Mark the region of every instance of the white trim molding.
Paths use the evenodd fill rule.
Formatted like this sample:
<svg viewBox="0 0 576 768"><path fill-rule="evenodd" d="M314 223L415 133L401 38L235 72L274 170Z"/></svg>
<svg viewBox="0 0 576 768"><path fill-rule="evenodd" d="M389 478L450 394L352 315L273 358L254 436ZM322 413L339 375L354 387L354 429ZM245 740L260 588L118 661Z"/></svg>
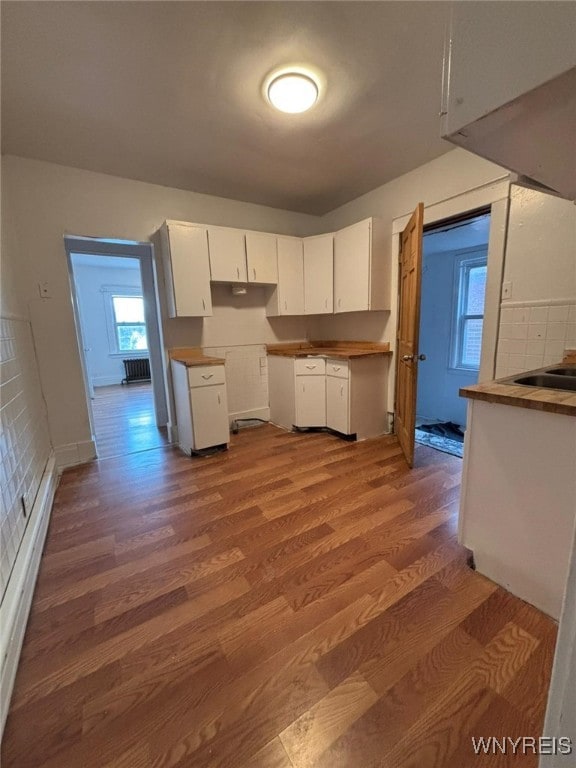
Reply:
<svg viewBox="0 0 576 768"><path fill-rule="evenodd" d="M32 599L51 512L53 500L58 482L58 476L54 454L50 454L30 516L0 609L0 650L1 668L0 691L0 735L3 733Z"/></svg>
<svg viewBox="0 0 576 768"><path fill-rule="evenodd" d="M57 468L59 472L67 468L81 464L87 463L97 458L96 444L94 440L76 442L55 447L54 451Z"/></svg>

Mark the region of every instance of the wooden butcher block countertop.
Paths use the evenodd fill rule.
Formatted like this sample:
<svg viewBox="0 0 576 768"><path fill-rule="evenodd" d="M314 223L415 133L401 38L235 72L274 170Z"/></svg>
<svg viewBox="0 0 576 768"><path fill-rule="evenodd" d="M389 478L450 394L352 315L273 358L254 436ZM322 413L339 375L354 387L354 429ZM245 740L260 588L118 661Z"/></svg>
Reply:
<svg viewBox="0 0 576 768"><path fill-rule="evenodd" d="M191 348L174 348L169 350L169 355L171 359L188 367L212 365L224 365L226 359L222 358L203 355L202 348Z"/></svg>
<svg viewBox="0 0 576 768"><path fill-rule="evenodd" d="M337 359L350 359L355 358L388 355L392 354L388 342L377 342L335 341L309 341L266 345L268 355L288 357L306 357L311 355Z"/></svg>
<svg viewBox="0 0 576 768"><path fill-rule="evenodd" d="M574 416L576 416L576 391L505 383L510 377L482 384L474 385L460 389L460 395L470 399L475 399L512 406ZM551 366L517 375L515 378L543 373L551 370L555 367L572 367L572 364L566 362L561 365Z"/></svg>

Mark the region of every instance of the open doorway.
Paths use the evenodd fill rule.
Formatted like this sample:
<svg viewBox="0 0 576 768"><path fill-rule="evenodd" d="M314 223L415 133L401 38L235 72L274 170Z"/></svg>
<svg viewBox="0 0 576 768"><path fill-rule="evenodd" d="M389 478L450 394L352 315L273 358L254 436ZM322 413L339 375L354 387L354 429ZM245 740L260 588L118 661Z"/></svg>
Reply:
<svg viewBox="0 0 576 768"><path fill-rule="evenodd" d="M466 427L466 401L459 397L459 389L477 382L480 368L490 226L490 208L466 216L430 225L424 229L423 240L419 348L427 355L419 370L416 412L416 442L461 457L463 453L463 440Z"/></svg>
<svg viewBox="0 0 576 768"><path fill-rule="evenodd" d="M168 443L165 397L163 382L154 381L154 372L161 370L161 347L154 290L150 283L152 265L143 263L146 255L140 255L82 252L82 248L75 250L73 242L68 241L67 246L78 333L93 435L98 458L109 458L162 447Z"/></svg>

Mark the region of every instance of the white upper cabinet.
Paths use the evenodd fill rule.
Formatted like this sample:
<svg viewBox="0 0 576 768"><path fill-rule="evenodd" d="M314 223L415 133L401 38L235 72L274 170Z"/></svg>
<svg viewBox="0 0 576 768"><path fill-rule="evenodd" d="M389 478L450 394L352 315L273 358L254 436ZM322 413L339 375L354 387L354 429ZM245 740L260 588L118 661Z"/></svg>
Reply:
<svg viewBox="0 0 576 768"><path fill-rule="evenodd" d="M207 232L206 227L182 222L166 221L161 229L162 252L167 292L168 313L170 317L199 317L212 315L212 305L210 289L210 271Z"/></svg>
<svg viewBox="0 0 576 768"><path fill-rule="evenodd" d="M304 314L324 314L333 312L334 270L334 233L330 233L312 237L308 237L303 239L304 255Z"/></svg>
<svg viewBox="0 0 576 768"><path fill-rule="evenodd" d="M208 237L211 279L216 282L247 283L245 234L244 230L222 227L210 227L208 229Z"/></svg>
<svg viewBox="0 0 576 768"><path fill-rule="evenodd" d="M247 231L245 236L246 238L246 254L248 282L264 284L276 284L278 280L277 253L277 236L273 234Z"/></svg>
<svg viewBox="0 0 576 768"><path fill-rule="evenodd" d="M576 4L568 2L488 3L452 2L449 32L445 46L441 135L466 149L531 179L570 199L576 198L576 153L574 149L574 111L576 107Z"/></svg>
<svg viewBox="0 0 576 768"><path fill-rule="evenodd" d="M304 315L304 265L302 238L278 236L277 243L278 284L267 305L266 312L267 316L288 315Z"/></svg>
<svg viewBox="0 0 576 768"><path fill-rule="evenodd" d="M390 268L390 248L383 228L380 220L370 218L336 232L334 236L334 313L358 311L390 309L391 303Z"/></svg>

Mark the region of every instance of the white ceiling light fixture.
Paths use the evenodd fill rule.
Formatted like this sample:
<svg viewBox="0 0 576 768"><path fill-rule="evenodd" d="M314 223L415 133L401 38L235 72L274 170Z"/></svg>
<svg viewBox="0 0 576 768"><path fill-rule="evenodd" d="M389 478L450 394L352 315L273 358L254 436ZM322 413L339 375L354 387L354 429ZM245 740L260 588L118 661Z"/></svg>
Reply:
<svg viewBox="0 0 576 768"><path fill-rule="evenodd" d="M313 107L318 100L320 91L317 78L310 71L298 68L277 71L267 78L265 89L266 97L272 106L282 112L293 114L303 113Z"/></svg>

